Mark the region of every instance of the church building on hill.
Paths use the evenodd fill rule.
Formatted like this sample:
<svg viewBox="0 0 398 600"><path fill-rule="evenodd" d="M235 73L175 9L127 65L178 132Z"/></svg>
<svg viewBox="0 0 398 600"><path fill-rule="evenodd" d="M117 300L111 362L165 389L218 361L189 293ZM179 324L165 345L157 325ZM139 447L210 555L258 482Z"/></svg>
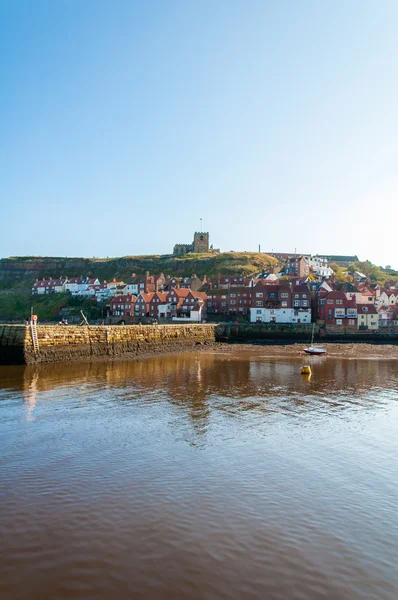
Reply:
<svg viewBox="0 0 398 600"><path fill-rule="evenodd" d="M209 232L194 232L194 241L190 244L177 244L174 246L173 255L183 255L189 253L207 253L211 252L218 253L220 252L219 248L218 250L213 249L213 247L209 245Z"/></svg>

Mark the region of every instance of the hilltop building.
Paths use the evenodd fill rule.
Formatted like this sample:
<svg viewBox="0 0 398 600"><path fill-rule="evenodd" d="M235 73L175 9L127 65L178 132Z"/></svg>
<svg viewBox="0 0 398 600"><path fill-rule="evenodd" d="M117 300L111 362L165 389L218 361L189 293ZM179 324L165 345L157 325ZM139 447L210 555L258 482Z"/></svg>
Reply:
<svg viewBox="0 0 398 600"><path fill-rule="evenodd" d="M189 253L200 253L219 252L219 250L215 250L212 246L209 245L209 232L194 232L194 241L190 244L177 244L174 246L173 253L175 255L183 255Z"/></svg>

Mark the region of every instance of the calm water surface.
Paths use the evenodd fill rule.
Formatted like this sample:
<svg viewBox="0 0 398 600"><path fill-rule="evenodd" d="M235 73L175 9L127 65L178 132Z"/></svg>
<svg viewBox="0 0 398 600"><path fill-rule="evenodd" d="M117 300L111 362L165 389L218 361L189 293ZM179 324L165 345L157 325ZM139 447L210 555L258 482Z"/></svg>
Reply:
<svg viewBox="0 0 398 600"><path fill-rule="evenodd" d="M0 599L8 599L225 599L348 599L398 600L398 362L313 359L313 375L310 380L299 375L300 359L264 359L261 349L250 352L191 354L131 362L53 365L38 367L0 367Z"/></svg>

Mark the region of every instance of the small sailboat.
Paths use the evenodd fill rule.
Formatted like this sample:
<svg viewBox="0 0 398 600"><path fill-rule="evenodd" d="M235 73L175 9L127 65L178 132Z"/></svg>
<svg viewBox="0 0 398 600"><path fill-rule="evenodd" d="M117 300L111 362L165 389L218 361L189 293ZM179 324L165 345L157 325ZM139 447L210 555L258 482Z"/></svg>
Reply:
<svg viewBox="0 0 398 600"><path fill-rule="evenodd" d="M313 323L312 333L310 347L306 348L304 348L304 352L308 354L315 355L323 355L327 353L326 349L320 346L314 346L314 335L315 323Z"/></svg>

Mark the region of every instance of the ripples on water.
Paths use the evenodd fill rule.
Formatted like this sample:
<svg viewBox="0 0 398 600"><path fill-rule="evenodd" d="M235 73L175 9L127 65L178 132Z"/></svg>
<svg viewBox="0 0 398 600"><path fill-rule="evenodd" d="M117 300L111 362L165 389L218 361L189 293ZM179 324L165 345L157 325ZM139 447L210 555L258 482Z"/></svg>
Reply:
<svg viewBox="0 0 398 600"><path fill-rule="evenodd" d="M229 354L214 353L163 357L144 361L40 366L35 368L0 367L0 599L74 598L312 599L397 600L398 494L398 383L396 362L314 359L314 375L310 380L299 375L300 360L265 360L258 351Z"/></svg>

